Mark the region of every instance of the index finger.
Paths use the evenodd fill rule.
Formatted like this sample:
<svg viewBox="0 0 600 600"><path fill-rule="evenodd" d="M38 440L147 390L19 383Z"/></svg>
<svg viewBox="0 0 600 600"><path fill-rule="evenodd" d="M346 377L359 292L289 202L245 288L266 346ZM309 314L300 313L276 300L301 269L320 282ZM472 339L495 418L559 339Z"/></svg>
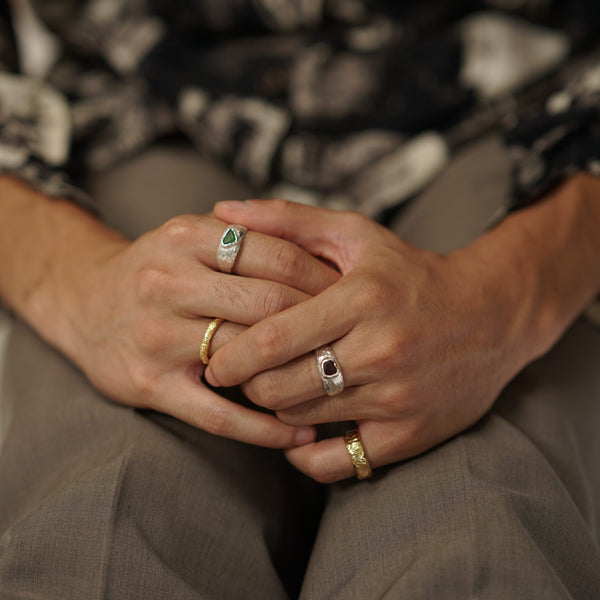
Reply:
<svg viewBox="0 0 600 600"><path fill-rule="evenodd" d="M318 295L269 317L252 326L238 337L220 348L215 352L205 373L205 377L211 385L228 387L242 383L258 373L286 363L319 347L339 339L349 331L354 324L354 317L339 305L339 298L347 297L339 287L345 287L346 283L343 279Z"/></svg>

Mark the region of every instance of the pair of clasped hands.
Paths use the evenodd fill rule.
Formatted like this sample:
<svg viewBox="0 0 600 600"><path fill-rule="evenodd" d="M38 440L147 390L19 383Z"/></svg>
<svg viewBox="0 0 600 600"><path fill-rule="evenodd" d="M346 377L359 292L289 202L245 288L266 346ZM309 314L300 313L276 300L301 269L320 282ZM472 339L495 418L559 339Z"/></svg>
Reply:
<svg viewBox="0 0 600 600"><path fill-rule="evenodd" d="M161 411L213 434L260 446L284 449L289 462L318 482L334 482L356 474L342 436L316 441L316 424L356 420L368 460L374 468L416 456L472 425L487 411L505 383L517 369L511 349L520 342L497 332L506 330L480 281L485 277L482 264L464 250L444 256L413 247L383 227L358 214L310 207L280 200L217 203L211 216L178 216L133 242L127 241L104 264L96 280L104 288L103 302L92 309L95 342L80 359L92 383L108 396L130 406ZM313 350L327 344L333 346L345 380L345 390L337 396L325 396ZM218 272L215 253L226 224L239 224L248 228L232 274ZM206 328L214 317L226 319L212 339L210 365L204 368L197 353ZM257 410L234 403L218 394L218 388L240 385L251 402L270 411Z"/></svg>

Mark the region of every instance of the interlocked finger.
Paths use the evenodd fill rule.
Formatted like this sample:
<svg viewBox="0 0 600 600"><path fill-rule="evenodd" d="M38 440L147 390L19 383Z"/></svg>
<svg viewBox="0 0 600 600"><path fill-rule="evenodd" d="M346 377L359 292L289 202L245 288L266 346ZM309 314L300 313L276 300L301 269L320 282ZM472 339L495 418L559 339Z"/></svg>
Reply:
<svg viewBox="0 0 600 600"><path fill-rule="evenodd" d="M285 425L272 416L241 406L222 397L203 386L199 386L181 373L178 377L169 379L169 389L160 395L160 402L153 407L212 434L252 444L274 448L287 448L302 444L314 438L314 432L309 428L296 428Z"/></svg>
<svg viewBox="0 0 600 600"><path fill-rule="evenodd" d="M254 232L248 231L244 236L238 253L236 257L233 272L237 274L281 283L303 291L311 295L318 293L339 279L339 273L291 242Z"/></svg>
<svg viewBox="0 0 600 600"><path fill-rule="evenodd" d="M208 318L184 318L178 317L172 319L165 328L157 329L155 333L148 332L144 335L146 350L153 355L160 355L164 357L168 357L175 362L185 364L200 363L200 350L201 344L206 335L206 331L212 320ZM235 338L244 331L247 327L228 321L224 321L211 337L208 349L208 357L212 356L217 349Z"/></svg>
<svg viewBox="0 0 600 600"><path fill-rule="evenodd" d="M287 410L295 407L301 411L304 404L308 412L315 403L322 403L333 406L338 404L334 396L329 397L331 401L327 403L328 398L321 372L324 367L320 366L317 353L310 353L289 362L279 367L268 370L256 375L243 385L244 392L254 403L272 410ZM367 369L357 363L352 353L348 351L352 343L343 338L334 344L337 366L343 374L345 390L339 397L347 398L354 386L362 386L370 381L370 375Z"/></svg>
<svg viewBox="0 0 600 600"><path fill-rule="evenodd" d="M335 396L322 396L284 410L277 410L277 417L286 424L297 426L313 425L371 418L377 418L381 413L378 405L368 401L377 397L378 384L369 384L346 388L343 393Z"/></svg>
<svg viewBox="0 0 600 600"><path fill-rule="evenodd" d="M226 225L220 220L203 218L201 226L205 235L197 236L197 246L202 262L214 270L271 281L293 287L312 295L318 293L339 279L339 273L298 246L291 242L253 231L246 231L243 227L235 225Z"/></svg>
<svg viewBox="0 0 600 600"><path fill-rule="evenodd" d="M331 483L354 476L360 479L367 479L373 475L372 469L378 464L374 459L378 454L376 444L365 443L365 435L361 436L359 430L348 430L346 436L327 439L307 445L302 448L293 448L285 452L287 459L297 468L320 483Z"/></svg>
<svg viewBox="0 0 600 600"><path fill-rule="evenodd" d="M374 470L377 478L377 467L395 463L418 455L443 441L447 436L436 431L434 427L417 427L409 418L389 421L376 421L370 420L360 421L358 425L361 447L370 468ZM317 481L323 483L330 483L359 475L355 459L353 460L345 438L342 436L311 443L301 447L285 450L286 457L295 467Z"/></svg>
<svg viewBox="0 0 600 600"><path fill-rule="evenodd" d="M307 294L284 284L247 277L240 277L208 271L198 283L194 282L187 285L188 290L185 297L177 299L180 312L187 315L212 315L221 317L228 321L249 325L253 324L309 298Z"/></svg>

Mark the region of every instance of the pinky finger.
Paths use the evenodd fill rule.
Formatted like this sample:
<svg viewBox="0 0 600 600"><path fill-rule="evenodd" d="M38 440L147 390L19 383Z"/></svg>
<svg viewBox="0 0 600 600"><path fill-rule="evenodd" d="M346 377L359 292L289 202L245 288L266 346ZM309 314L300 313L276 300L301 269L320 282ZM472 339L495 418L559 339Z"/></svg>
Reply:
<svg viewBox="0 0 600 600"><path fill-rule="evenodd" d="M254 445L271 448L291 448L312 442L316 436L314 427L294 427L283 424L274 416L253 410L226 399L205 387L189 384L181 386L176 395L164 399L165 405L158 409L193 426L218 436Z"/></svg>
<svg viewBox="0 0 600 600"><path fill-rule="evenodd" d="M426 438L414 439L409 423L400 420L383 422L368 420L360 421L360 436L365 455L372 469L394 463L418 455L436 444ZM316 481L322 483L330 483L356 476L355 469L343 437L336 437L286 450L286 457L292 465Z"/></svg>
<svg viewBox="0 0 600 600"><path fill-rule="evenodd" d="M343 438L337 437L312 443L299 447L289 449L284 452L289 462L299 470L314 480L320 483L331 483L354 476L355 472Z"/></svg>

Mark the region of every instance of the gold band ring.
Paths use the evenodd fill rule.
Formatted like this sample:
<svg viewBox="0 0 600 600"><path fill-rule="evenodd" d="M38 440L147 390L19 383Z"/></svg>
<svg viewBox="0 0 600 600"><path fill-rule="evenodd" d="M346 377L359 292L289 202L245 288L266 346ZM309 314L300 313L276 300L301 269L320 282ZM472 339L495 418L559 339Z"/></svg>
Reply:
<svg viewBox="0 0 600 600"><path fill-rule="evenodd" d="M350 429L344 435L344 440L358 479L360 480L368 478L372 476L373 472L365 454L364 448L361 441L359 431L358 429Z"/></svg>
<svg viewBox="0 0 600 600"><path fill-rule="evenodd" d="M212 320L205 331L203 339L201 344L199 353L200 359L204 365L208 365L209 361L209 357L208 354L211 341L216 331L225 319L217 317Z"/></svg>

